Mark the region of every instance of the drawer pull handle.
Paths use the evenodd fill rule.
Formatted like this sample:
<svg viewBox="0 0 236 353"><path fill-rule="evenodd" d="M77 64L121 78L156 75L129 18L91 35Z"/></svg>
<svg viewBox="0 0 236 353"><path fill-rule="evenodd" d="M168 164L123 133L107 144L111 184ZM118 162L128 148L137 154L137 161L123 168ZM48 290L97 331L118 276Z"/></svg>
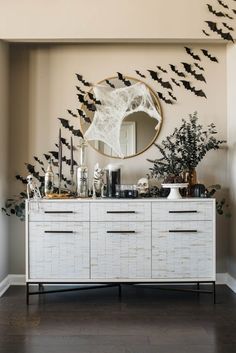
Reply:
<svg viewBox="0 0 236 353"><path fill-rule="evenodd" d="M44 211L45 214L71 214L75 212L72 211Z"/></svg>
<svg viewBox="0 0 236 353"><path fill-rule="evenodd" d="M107 233L112 234L126 233L133 234L137 232L134 231L107 231Z"/></svg>
<svg viewBox="0 0 236 353"><path fill-rule="evenodd" d="M133 214L137 212L134 211L107 211L107 214Z"/></svg>
<svg viewBox="0 0 236 353"><path fill-rule="evenodd" d="M197 233L197 230L169 230L169 233Z"/></svg>
<svg viewBox="0 0 236 353"><path fill-rule="evenodd" d="M71 231L44 231L44 233L49 234L47 233L54 234L58 233L61 234L71 234L75 232Z"/></svg>
<svg viewBox="0 0 236 353"><path fill-rule="evenodd" d="M184 213L196 213L199 211L195 210L179 210L177 211L169 211L169 213L173 214L177 213L175 214L178 214L181 213L179 214Z"/></svg>

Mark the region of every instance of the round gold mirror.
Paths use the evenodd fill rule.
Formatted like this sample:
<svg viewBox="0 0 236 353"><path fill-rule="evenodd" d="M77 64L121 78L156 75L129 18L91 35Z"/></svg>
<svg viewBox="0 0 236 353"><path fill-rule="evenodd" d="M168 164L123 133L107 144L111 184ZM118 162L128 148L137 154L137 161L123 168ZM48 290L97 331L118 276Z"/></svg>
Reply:
<svg viewBox="0 0 236 353"><path fill-rule="evenodd" d="M98 82L90 91L85 99L89 101L92 97L96 104L96 112L89 110L86 104L83 104L82 109L87 119L81 118L81 129L86 139L93 148L98 152L109 157L118 158L130 158L142 153L148 149L155 141L160 131L162 123L162 111L160 102L155 92L145 83L135 78L129 77L124 78L129 84L125 86L124 82L117 77L111 77Z"/></svg>

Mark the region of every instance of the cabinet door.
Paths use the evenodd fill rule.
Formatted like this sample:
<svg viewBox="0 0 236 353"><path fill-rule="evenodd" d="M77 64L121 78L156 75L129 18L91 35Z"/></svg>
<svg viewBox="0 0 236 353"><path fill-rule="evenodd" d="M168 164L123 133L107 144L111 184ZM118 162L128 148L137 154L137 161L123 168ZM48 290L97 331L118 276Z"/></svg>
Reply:
<svg viewBox="0 0 236 353"><path fill-rule="evenodd" d="M91 222L91 279L116 279L151 278L151 222Z"/></svg>
<svg viewBox="0 0 236 353"><path fill-rule="evenodd" d="M89 268L89 222L29 222L29 278L32 279L67 279L65 280L76 279L89 278L90 271Z"/></svg>
<svg viewBox="0 0 236 353"><path fill-rule="evenodd" d="M152 235L152 278L159 279L192 279L203 278L211 280L214 280L215 275L214 270L214 252L213 248L214 244L212 222L208 221L189 222L191 221L179 222L175 221L173 222L153 222Z"/></svg>

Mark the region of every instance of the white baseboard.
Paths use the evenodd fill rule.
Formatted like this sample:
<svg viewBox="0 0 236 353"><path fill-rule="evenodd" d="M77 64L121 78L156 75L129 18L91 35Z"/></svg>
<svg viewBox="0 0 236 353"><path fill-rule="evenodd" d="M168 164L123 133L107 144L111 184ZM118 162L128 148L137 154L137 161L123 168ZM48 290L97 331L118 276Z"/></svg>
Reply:
<svg viewBox="0 0 236 353"><path fill-rule="evenodd" d="M8 288L12 285L25 285L25 275L9 274L5 279L0 282L0 298ZM227 285L230 289L236 293L236 279L233 277L228 273L218 273L216 277L216 283L218 284L222 284Z"/></svg>

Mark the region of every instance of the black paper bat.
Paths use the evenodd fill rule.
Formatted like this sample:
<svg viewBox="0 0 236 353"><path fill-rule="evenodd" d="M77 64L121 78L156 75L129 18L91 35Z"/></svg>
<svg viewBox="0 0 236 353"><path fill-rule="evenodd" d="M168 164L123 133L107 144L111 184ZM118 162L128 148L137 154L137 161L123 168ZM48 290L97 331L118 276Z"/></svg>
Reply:
<svg viewBox="0 0 236 353"><path fill-rule="evenodd" d="M124 86L131 86L131 82L124 77L121 73L117 72L118 78L120 80L126 85Z"/></svg>
<svg viewBox="0 0 236 353"><path fill-rule="evenodd" d="M217 0L220 5L226 9L230 9L228 8L230 7L221 0Z"/></svg>
<svg viewBox="0 0 236 353"><path fill-rule="evenodd" d="M219 17L225 17L225 14L223 12L214 10L212 6L209 4L207 4L207 6L209 10L209 12L210 12L215 15Z"/></svg>
<svg viewBox="0 0 236 353"><path fill-rule="evenodd" d="M37 156L35 156L33 157L36 162L37 162L42 166L44 166L43 160L42 162Z"/></svg>
<svg viewBox="0 0 236 353"><path fill-rule="evenodd" d="M161 66L157 66L158 69L164 73L167 73L167 70L163 69Z"/></svg>
<svg viewBox="0 0 236 353"><path fill-rule="evenodd" d="M201 31L205 34L205 35L209 37L211 35L208 33L204 30Z"/></svg>
<svg viewBox="0 0 236 353"><path fill-rule="evenodd" d="M63 127L69 130L69 132L70 130L72 134L77 137L83 137L83 135L79 129L78 130L73 128L75 127L71 125L70 125L68 120L67 119L59 118L58 118L60 121Z"/></svg>
<svg viewBox="0 0 236 353"><path fill-rule="evenodd" d="M90 123L91 123L91 119L85 115L83 111L81 109L77 109L78 113L79 113L80 117L82 117L85 122Z"/></svg>
<svg viewBox="0 0 236 353"><path fill-rule="evenodd" d="M115 85L110 82L109 80L105 80L105 81L111 88L115 89Z"/></svg>
<svg viewBox="0 0 236 353"><path fill-rule="evenodd" d="M82 102L88 109L88 110L92 111L96 111L96 105L94 103L90 103L86 100L82 94L77 94L78 98L81 104Z"/></svg>
<svg viewBox="0 0 236 353"><path fill-rule="evenodd" d="M62 158L62 161L66 163L66 165L70 166L71 162L71 161L70 157L68 160L64 155ZM74 160L73 159L73 164L76 166L78 166L77 162Z"/></svg>
<svg viewBox="0 0 236 353"><path fill-rule="evenodd" d="M228 14L225 14L225 17L229 18L229 19L233 20L234 18Z"/></svg>
<svg viewBox="0 0 236 353"><path fill-rule="evenodd" d="M67 110L68 113L72 116L77 118L78 116L71 111L72 110Z"/></svg>
<svg viewBox="0 0 236 353"><path fill-rule="evenodd" d="M81 94L85 94L87 93L78 86L76 86L76 88Z"/></svg>
<svg viewBox="0 0 236 353"><path fill-rule="evenodd" d="M201 50L205 56L209 58L211 61L216 62L218 63L218 59L214 56L211 55L208 50L204 49L201 49Z"/></svg>
<svg viewBox="0 0 236 353"><path fill-rule="evenodd" d="M185 47L186 52L195 60L201 61L201 58L197 55L195 55L191 48Z"/></svg>
<svg viewBox="0 0 236 353"><path fill-rule="evenodd" d="M97 101L95 97L91 92L88 92L88 95L90 99L94 101L95 104L100 105L101 105L101 103L98 99Z"/></svg>
<svg viewBox="0 0 236 353"><path fill-rule="evenodd" d="M173 78L171 78L172 82L177 86L180 87L181 86L180 83L179 83Z"/></svg>
<svg viewBox="0 0 236 353"><path fill-rule="evenodd" d="M177 99L173 94L171 91L168 91L169 96L176 101L177 101Z"/></svg>
<svg viewBox="0 0 236 353"><path fill-rule="evenodd" d="M228 25L228 24L224 22L221 24L223 24L225 28L226 28L230 31L234 31L234 28Z"/></svg>
<svg viewBox="0 0 236 353"><path fill-rule="evenodd" d="M205 21L208 25L209 27L212 31L217 33L218 34L225 40L234 42L234 41L230 33L228 32L224 32L222 29L218 28L216 23L211 21Z"/></svg>
<svg viewBox="0 0 236 353"><path fill-rule="evenodd" d="M15 177L18 181L19 179L23 184L27 184L27 180L21 176L20 175L16 175Z"/></svg>
<svg viewBox="0 0 236 353"><path fill-rule="evenodd" d="M198 74L193 68L192 70L192 66L190 64L183 62L182 63L186 71L187 72L189 73L197 79L197 80L206 82L205 78L202 74Z"/></svg>
<svg viewBox="0 0 236 353"><path fill-rule="evenodd" d="M204 68L197 63L195 62L194 64L199 70L204 71L205 71Z"/></svg>
<svg viewBox="0 0 236 353"><path fill-rule="evenodd" d="M33 165L29 163L25 163L27 169L29 173L33 175L33 177L35 177L41 184L44 183L44 177L39 174L40 173L35 170L35 166L33 166Z"/></svg>
<svg viewBox="0 0 236 353"><path fill-rule="evenodd" d="M138 70L135 70L135 71L137 74L138 75L143 78L145 78L147 77Z"/></svg>
<svg viewBox="0 0 236 353"><path fill-rule="evenodd" d="M173 101L165 97L164 96L161 92L157 92L158 95L160 99L164 101L165 103L169 104L173 104Z"/></svg>
<svg viewBox="0 0 236 353"><path fill-rule="evenodd" d="M185 80L181 80L181 83L182 81L184 88L185 86L185 89L189 90L195 94L196 96L203 97L207 98L205 93L201 90L197 90L196 88L192 86L190 82Z"/></svg>
<svg viewBox="0 0 236 353"><path fill-rule="evenodd" d="M232 9L233 13L236 14L236 10L234 9Z"/></svg>
<svg viewBox="0 0 236 353"><path fill-rule="evenodd" d="M85 80L84 80L82 75L78 74L76 74L77 79L81 82L82 82L84 86L89 87L93 86L92 85L92 84Z"/></svg>
<svg viewBox="0 0 236 353"><path fill-rule="evenodd" d="M150 75L152 78L154 80L161 84L162 87L173 90L172 86L169 81L163 81L162 78L159 77L157 72L152 70L148 70L148 71L150 74Z"/></svg>
<svg viewBox="0 0 236 353"><path fill-rule="evenodd" d="M61 136L61 141L63 145L65 145L69 150L70 148L70 143L68 143L66 139L62 137ZM57 145L57 147L58 147L58 146Z"/></svg>
<svg viewBox="0 0 236 353"><path fill-rule="evenodd" d="M51 157L49 154L44 154L45 159L48 161Z"/></svg>
<svg viewBox="0 0 236 353"><path fill-rule="evenodd" d="M182 72L178 71L178 70L175 65L170 64L171 70L176 73L179 77L185 77L185 74Z"/></svg>

